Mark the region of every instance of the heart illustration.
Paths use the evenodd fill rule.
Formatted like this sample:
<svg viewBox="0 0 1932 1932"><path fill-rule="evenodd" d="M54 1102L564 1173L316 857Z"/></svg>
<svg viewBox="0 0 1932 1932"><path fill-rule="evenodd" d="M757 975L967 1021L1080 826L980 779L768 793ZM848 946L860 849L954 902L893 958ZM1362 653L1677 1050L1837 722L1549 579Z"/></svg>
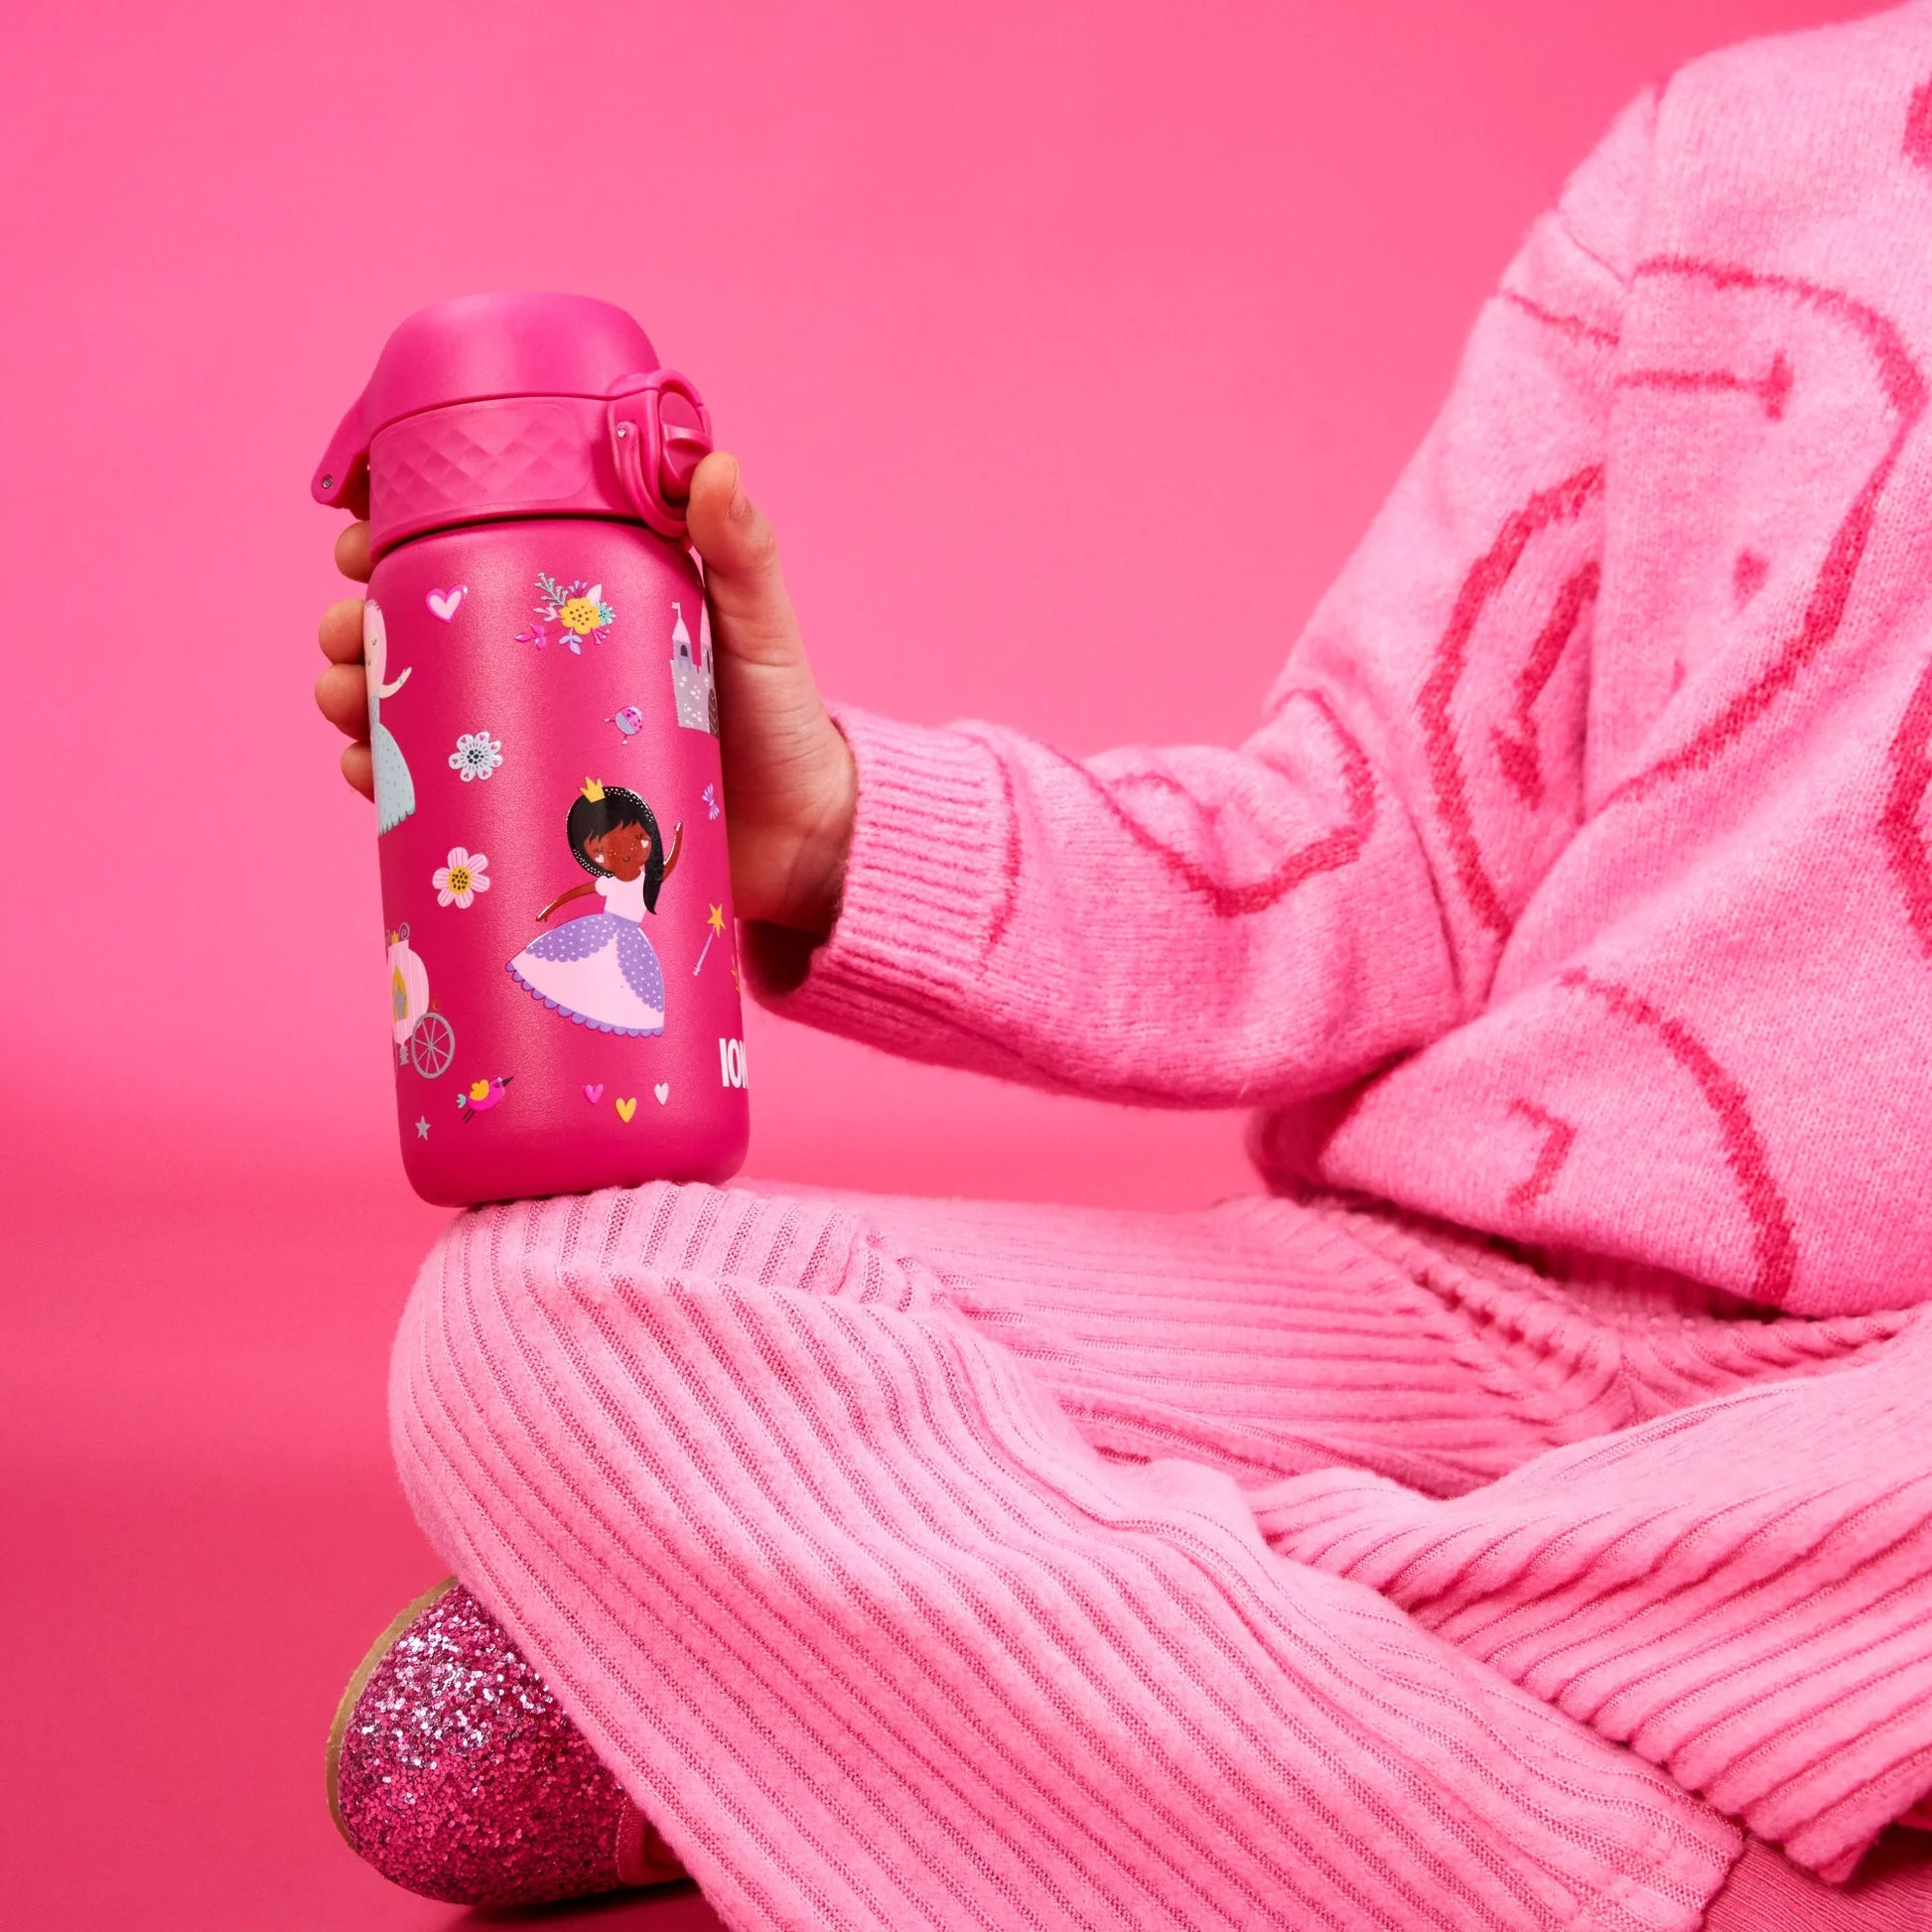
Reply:
<svg viewBox="0 0 1932 1932"><path fill-rule="evenodd" d="M656 1084L653 1090L656 1101L661 1105L667 1103L670 1089L668 1083L661 1082Z"/></svg>
<svg viewBox="0 0 1932 1932"><path fill-rule="evenodd" d="M467 594L467 586L458 586L448 591L433 590L428 593L427 600L428 608L435 617L446 622L453 621Z"/></svg>
<svg viewBox="0 0 1932 1932"><path fill-rule="evenodd" d="M633 1118L637 1104L634 1098L618 1098L615 1103L618 1114L622 1121L627 1123Z"/></svg>
<svg viewBox="0 0 1932 1932"><path fill-rule="evenodd" d="M605 1088L601 1082L596 1084L586 1084L583 1089L585 1096L590 1103L595 1104L600 1101Z"/></svg>

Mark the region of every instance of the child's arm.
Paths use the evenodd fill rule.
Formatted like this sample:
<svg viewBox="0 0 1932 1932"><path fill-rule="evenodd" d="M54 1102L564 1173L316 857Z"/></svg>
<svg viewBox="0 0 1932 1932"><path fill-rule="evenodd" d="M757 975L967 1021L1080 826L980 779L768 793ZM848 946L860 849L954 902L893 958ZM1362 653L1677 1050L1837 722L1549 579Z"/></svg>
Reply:
<svg viewBox="0 0 1932 1932"><path fill-rule="evenodd" d="M1630 109L1529 237L1473 331L1451 398L1376 523L1290 654L1261 730L1240 749L1122 750L1079 761L992 725L920 730L850 711L837 715L856 758L858 807L838 921L828 942L798 960L772 934L752 935L754 982L780 1010L910 1055L1113 1097L1201 1104L1277 1101L1331 1089L1437 1037L1482 1006L1509 926L1579 823L1590 627L1597 580L1607 417L1652 124L1648 99Z"/></svg>

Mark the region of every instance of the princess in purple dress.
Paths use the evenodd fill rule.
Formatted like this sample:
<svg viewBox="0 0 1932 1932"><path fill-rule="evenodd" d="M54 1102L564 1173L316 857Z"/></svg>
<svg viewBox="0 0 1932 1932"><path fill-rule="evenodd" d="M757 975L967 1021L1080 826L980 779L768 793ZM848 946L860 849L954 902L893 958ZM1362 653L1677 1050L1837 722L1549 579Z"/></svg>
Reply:
<svg viewBox="0 0 1932 1932"><path fill-rule="evenodd" d="M574 1023L596 1031L630 1036L659 1035L664 1024L664 981L657 956L641 925L681 853L681 823L675 826L670 854L664 854L658 825L648 804L636 792L589 779L570 808L566 832L575 858L594 878L559 895L536 915L544 923L562 904L595 892L605 900L603 912L576 918L535 938L507 964L507 971L538 1000Z"/></svg>

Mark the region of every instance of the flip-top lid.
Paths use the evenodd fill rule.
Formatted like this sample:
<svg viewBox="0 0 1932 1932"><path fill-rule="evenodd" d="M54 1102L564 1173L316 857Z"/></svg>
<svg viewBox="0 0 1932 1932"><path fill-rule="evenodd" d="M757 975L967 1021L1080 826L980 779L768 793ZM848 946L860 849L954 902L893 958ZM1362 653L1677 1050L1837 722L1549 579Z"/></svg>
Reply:
<svg viewBox="0 0 1932 1932"><path fill-rule="evenodd" d="M419 311L404 320L387 339L363 392L348 409L312 481L316 500L365 515L368 508L368 454L372 439L382 428L404 417L454 403L510 396L560 395L606 398L624 380L656 371L659 361L645 332L625 311L603 300L569 293L501 292L452 298Z"/></svg>

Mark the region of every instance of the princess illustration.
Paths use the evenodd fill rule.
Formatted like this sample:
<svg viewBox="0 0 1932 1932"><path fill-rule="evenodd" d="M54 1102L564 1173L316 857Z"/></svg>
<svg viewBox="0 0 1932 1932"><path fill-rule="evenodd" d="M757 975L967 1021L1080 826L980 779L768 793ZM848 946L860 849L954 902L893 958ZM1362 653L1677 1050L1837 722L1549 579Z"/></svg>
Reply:
<svg viewBox="0 0 1932 1932"><path fill-rule="evenodd" d="M596 1031L631 1036L656 1035L664 1030L664 983L657 955L641 927L646 912L654 912L660 888L676 866L681 850L681 822L675 826L670 854L664 855L658 825L648 804L633 791L589 779L570 808L566 831L573 855L593 879L563 892L536 915L544 923L563 903L595 892L606 901L603 913L581 916L535 938L507 964L507 971L536 998L567 1019Z"/></svg>
<svg viewBox="0 0 1932 1932"><path fill-rule="evenodd" d="M385 682L387 645L385 621L379 606L371 599L364 604L363 645L368 695L369 737L372 757L374 789L378 818L378 836L394 828L415 811L416 803L412 777L395 737L380 721L380 702L396 694L407 680L413 667L406 667L392 682Z"/></svg>

